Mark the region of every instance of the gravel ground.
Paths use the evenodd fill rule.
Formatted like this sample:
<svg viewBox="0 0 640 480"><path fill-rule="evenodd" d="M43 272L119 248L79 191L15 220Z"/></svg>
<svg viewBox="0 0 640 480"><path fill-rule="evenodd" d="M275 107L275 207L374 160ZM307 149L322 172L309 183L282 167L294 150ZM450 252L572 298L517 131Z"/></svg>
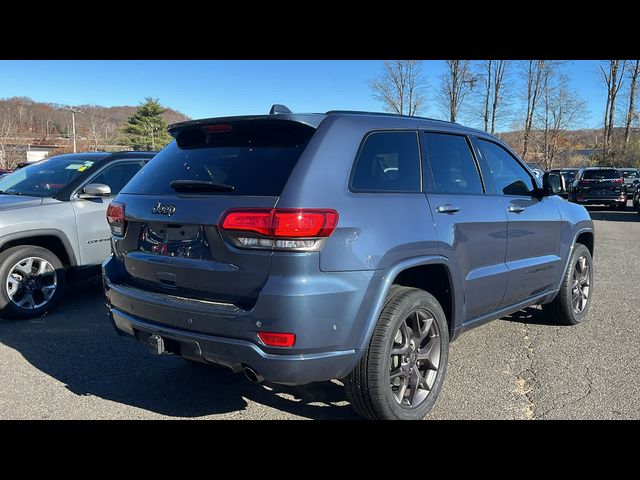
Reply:
<svg viewBox="0 0 640 480"><path fill-rule="evenodd" d="M48 317L26 321L0 320L0 419L166 419L175 418L244 419L284 419L288 418L355 419L338 381L296 388L250 384L242 375L235 375L225 369L192 364L170 356L154 357L133 340L117 337L106 320L99 281L95 279L71 285L62 304ZM640 328L637 323L640 292L638 268L640 255L640 217L636 213L592 209L591 213L596 223L595 291L588 322L572 328L548 324L538 308L531 308L466 333L452 345L445 386L429 419L640 419L640 400L637 394L640 383Z"/></svg>

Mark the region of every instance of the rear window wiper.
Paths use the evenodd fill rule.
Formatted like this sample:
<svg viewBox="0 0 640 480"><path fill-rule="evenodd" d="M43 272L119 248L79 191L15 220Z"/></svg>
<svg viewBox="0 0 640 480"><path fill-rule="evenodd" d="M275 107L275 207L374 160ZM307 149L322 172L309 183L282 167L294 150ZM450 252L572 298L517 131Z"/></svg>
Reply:
<svg viewBox="0 0 640 480"><path fill-rule="evenodd" d="M186 180L174 180L170 182L170 187L175 190L184 192L193 191L230 192L235 190L235 187L231 185L217 183L210 181Z"/></svg>
<svg viewBox="0 0 640 480"><path fill-rule="evenodd" d="M0 194L9 195L22 195L22 193L21 192L17 192L3 191L0 190Z"/></svg>

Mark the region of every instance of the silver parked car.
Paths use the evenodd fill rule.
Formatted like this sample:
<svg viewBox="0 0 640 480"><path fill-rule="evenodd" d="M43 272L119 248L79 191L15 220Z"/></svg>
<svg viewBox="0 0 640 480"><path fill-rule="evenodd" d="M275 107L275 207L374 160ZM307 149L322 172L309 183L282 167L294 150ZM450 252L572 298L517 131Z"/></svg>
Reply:
<svg viewBox="0 0 640 480"><path fill-rule="evenodd" d="M106 217L106 210L112 199L155 153L151 152L123 152L113 153L97 152L55 156L20 169L0 179L0 315L26 318L42 315L61 297L68 271L99 271L99 266L110 251L110 232Z"/></svg>

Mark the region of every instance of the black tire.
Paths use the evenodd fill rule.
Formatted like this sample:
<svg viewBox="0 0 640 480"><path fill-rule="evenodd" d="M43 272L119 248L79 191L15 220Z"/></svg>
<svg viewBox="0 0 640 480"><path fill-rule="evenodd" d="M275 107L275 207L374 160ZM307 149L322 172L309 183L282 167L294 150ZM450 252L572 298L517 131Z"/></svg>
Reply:
<svg viewBox="0 0 640 480"><path fill-rule="evenodd" d="M356 411L365 418L385 420L418 420L423 418L432 408L442 387L446 372L448 358L449 340L448 326L445 315L439 303L431 294L419 289L399 286L390 290L368 347L359 363L344 381L347 397ZM393 357L411 357L410 362L414 362L423 344L425 351L432 352L425 355L437 355L437 363L430 360L417 361L416 368L425 368L427 373L422 377L414 377L421 380L414 392L423 398L414 405L410 405L411 389L392 386L390 374L394 361L401 362L400 358L392 359L392 348L399 335L402 341L401 326L418 311L423 315L429 315L417 321L424 321L422 325L418 324L417 331L424 327L425 338L413 348L413 341L408 336L403 340L410 355L393 355ZM405 378L405 382L409 384L411 378ZM421 388L431 382L428 389ZM406 400L408 405L400 404ZM395 370L401 370L399 365ZM408 398L404 397L408 391Z"/></svg>
<svg viewBox="0 0 640 480"><path fill-rule="evenodd" d="M37 246L25 245L10 248L0 254L0 315L4 317L19 318L32 318L41 316L51 309L62 296L65 286L65 273L63 265L57 256L47 249ZM30 258L34 258L30 265L34 275L27 277L33 282L23 287L27 275L23 276L15 269L21 262ZM48 269L41 275L36 274L42 264ZM32 295L30 301L25 301L23 307L17 305L30 294ZM11 289L17 289L11 294ZM25 263L24 269L29 264ZM14 275L9 278L13 271ZM51 268L47 267L47 262Z"/></svg>
<svg viewBox="0 0 640 480"><path fill-rule="evenodd" d="M584 244L576 243L570 258L567 269L564 275L560 289L557 295L553 301L542 306L543 311L547 318L563 325L576 325L583 322L586 318L593 294L593 269L592 258L588 248ZM574 289L575 283L574 275L578 263L583 256L586 260L588 265L588 289L586 302L580 311L574 310Z"/></svg>

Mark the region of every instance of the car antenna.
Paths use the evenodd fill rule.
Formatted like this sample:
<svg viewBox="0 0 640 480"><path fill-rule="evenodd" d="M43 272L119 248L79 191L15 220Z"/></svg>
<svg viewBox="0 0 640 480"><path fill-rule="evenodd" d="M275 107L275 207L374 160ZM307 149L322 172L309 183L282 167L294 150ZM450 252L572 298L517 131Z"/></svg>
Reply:
<svg viewBox="0 0 640 480"><path fill-rule="evenodd" d="M292 112L289 108L284 105L280 104L273 104L269 112L269 115L282 114L291 114Z"/></svg>

